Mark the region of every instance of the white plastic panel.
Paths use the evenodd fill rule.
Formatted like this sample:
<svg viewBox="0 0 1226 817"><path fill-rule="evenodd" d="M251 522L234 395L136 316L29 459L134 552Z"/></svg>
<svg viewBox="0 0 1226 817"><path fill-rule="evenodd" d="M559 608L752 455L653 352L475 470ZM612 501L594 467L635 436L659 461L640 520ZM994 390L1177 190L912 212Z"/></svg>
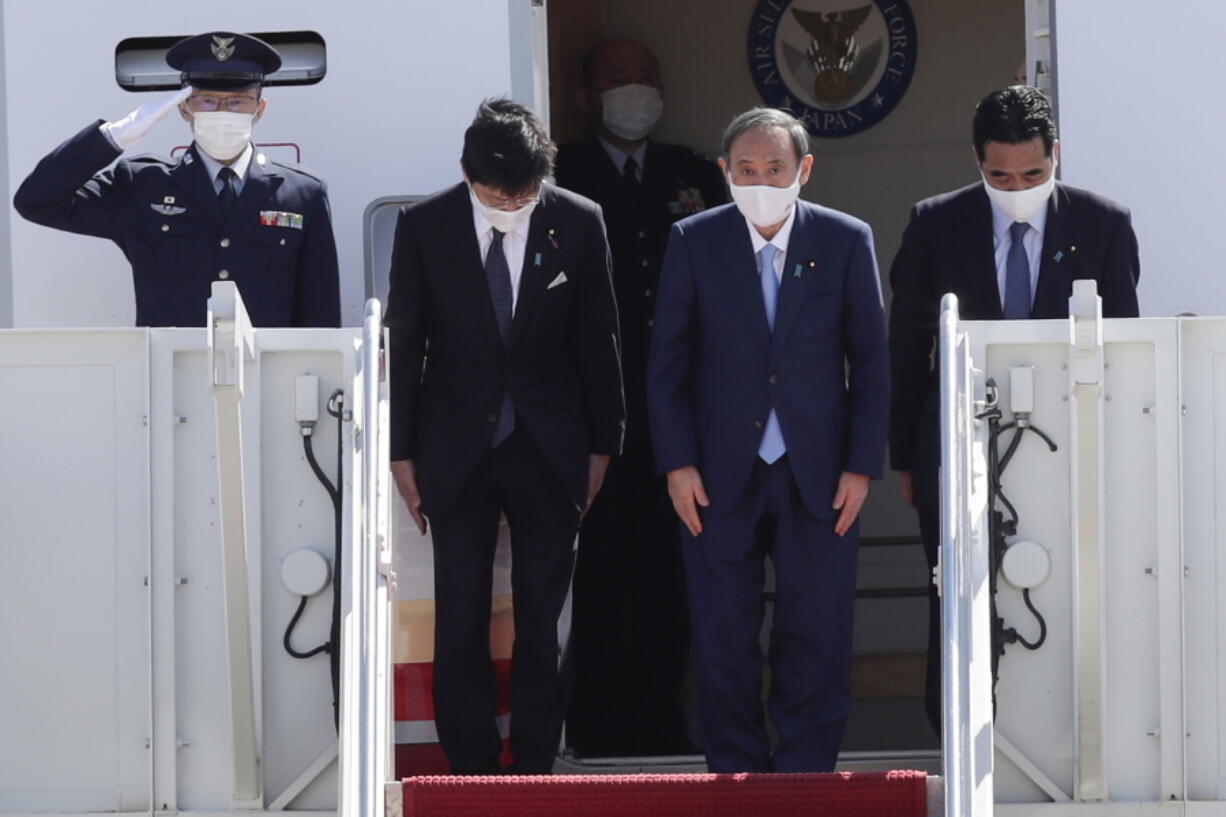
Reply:
<svg viewBox="0 0 1226 817"><path fill-rule="evenodd" d="M7 657L0 681L0 744L6 748L0 768L0 812L142 810L149 806L147 766L149 656L147 598L148 511L147 342L143 332L125 331L108 333L0 333L0 490L3 524L0 534L0 641Z"/></svg>

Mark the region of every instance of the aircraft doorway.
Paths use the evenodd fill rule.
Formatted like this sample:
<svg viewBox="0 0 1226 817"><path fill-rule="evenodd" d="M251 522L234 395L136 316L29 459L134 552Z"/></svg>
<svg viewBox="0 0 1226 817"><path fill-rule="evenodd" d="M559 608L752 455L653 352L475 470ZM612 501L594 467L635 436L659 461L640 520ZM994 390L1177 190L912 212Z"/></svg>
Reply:
<svg viewBox="0 0 1226 817"><path fill-rule="evenodd" d="M970 155L970 118L976 102L989 91L1013 83L1028 60L1034 61L1033 41L1028 41L1026 18L1047 0L971 3L960 0L910 0L916 35L913 72L906 91L880 122L848 137L815 139L813 173L801 197L853 214L872 225L887 307L889 303L888 271L913 202L975 181L978 174ZM759 3L748 0L548 0L550 124L555 141L564 144L588 139L591 125L575 99L582 82L582 58L591 46L608 37L629 37L644 43L658 58L664 108L651 140L683 145L711 158L718 154L721 131L734 115L763 102L750 71L749 33ZM900 497L893 473L873 484L863 514L856 615L853 708L843 746L843 759L906 756L938 764L939 740L928 724L923 705L927 602L927 570L914 513ZM871 0L796 0L798 9L853 12ZM687 702L692 701L692 677L683 688Z"/></svg>

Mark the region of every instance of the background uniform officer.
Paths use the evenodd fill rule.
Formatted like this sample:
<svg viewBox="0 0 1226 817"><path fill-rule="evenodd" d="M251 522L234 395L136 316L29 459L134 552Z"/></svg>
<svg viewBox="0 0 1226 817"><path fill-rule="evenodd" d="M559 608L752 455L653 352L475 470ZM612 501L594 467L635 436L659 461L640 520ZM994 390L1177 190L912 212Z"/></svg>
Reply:
<svg viewBox="0 0 1226 817"><path fill-rule="evenodd" d="M253 323L258 326L337 326L339 322L338 266L326 188L321 179L298 167L269 160L252 145L249 135L268 103L259 96L264 77L278 70L282 60L273 48L257 38L223 31L184 38L166 53L167 64L180 71L184 88L174 96L147 103L117 122L94 122L45 157L20 187L13 202L20 215L44 226L111 239L121 248L133 267L137 326L203 326L212 280L231 280L237 283ZM140 155L104 169L175 107L192 126L194 142L179 160Z"/></svg>
<svg viewBox="0 0 1226 817"><path fill-rule="evenodd" d="M644 380L660 268L670 229L675 221L727 201L723 180L715 164L683 146L657 143L648 139L662 112L658 61L642 43L621 39L601 43L585 56L578 103L592 117L593 133L588 140L561 147L557 158L556 182L601 204L611 249L624 352L623 367L628 417L624 455L611 463L603 489L583 523L576 574L572 641L576 664L576 687L567 730L575 750L587 756L692 753L680 699L688 657L688 632L683 577L675 519L662 477L655 474L647 425Z"/></svg>

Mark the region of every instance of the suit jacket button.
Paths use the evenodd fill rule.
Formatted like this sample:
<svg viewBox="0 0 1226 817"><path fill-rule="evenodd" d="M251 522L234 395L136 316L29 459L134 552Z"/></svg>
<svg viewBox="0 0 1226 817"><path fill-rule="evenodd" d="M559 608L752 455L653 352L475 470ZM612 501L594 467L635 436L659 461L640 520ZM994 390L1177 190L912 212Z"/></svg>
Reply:
<svg viewBox="0 0 1226 817"><path fill-rule="evenodd" d="M231 243L229 238L222 238L219 242L219 246L222 248L228 248Z"/></svg>
<svg viewBox="0 0 1226 817"><path fill-rule="evenodd" d="M774 384L779 381L779 376L775 373L771 373L768 378L768 383Z"/></svg>
<svg viewBox="0 0 1226 817"><path fill-rule="evenodd" d="M763 428L765 424L763 420L758 419L754 421L755 428Z"/></svg>
<svg viewBox="0 0 1226 817"><path fill-rule="evenodd" d="M165 232L169 232L170 228L169 224L162 224L161 227L161 231Z"/></svg>
<svg viewBox="0 0 1226 817"><path fill-rule="evenodd" d="M487 415L487 422L492 424L497 422L498 417L495 413L491 413Z"/></svg>
<svg viewBox="0 0 1226 817"><path fill-rule="evenodd" d="M223 280L228 279L230 274L227 270L222 270L218 272L218 277Z"/></svg>

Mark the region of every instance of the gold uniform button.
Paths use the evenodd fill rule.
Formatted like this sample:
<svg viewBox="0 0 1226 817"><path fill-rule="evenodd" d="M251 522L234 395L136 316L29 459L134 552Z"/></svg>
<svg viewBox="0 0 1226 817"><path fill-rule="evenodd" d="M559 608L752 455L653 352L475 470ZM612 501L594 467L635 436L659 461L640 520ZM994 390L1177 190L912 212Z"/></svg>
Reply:
<svg viewBox="0 0 1226 817"><path fill-rule="evenodd" d="M771 384L776 384L779 380L778 374L773 373L768 376L768 382Z"/></svg>
<svg viewBox="0 0 1226 817"><path fill-rule="evenodd" d="M649 298L653 295L653 290L649 288L644 290L644 295Z"/></svg>
<svg viewBox="0 0 1226 817"><path fill-rule="evenodd" d="M281 240L280 238L280 246L285 246L286 244L286 239L282 238Z"/></svg>
<svg viewBox="0 0 1226 817"><path fill-rule="evenodd" d="M638 239L642 239L646 237L646 231L644 230L639 230L637 234Z"/></svg>
<svg viewBox="0 0 1226 817"><path fill-rule="evenodd" d="M221 248L227 248L231 245L230 239L226 238L222 238L219 243Z"/></svg>
<svg viewBox="0 0 1226 817"><path fill-rule="evenodd" d="M642 259L641 264L641 266L645 268L649 266L649 260L647 259Z"/></svg>
<svg viewBox="0 0 1226 817"><path fill-rule="evenodd" d="M220 279L224 280L229 278L229 274L228 270L221 270L218 274Z"/></svg>
<svg viewBox="0 0 1226 817"><path fill-rule="evenodd" d="M164 232L168 232L170 228L168 224L164 224L162 225L161 226L161 231Z"/></svg>
<svg viewBox="0 0 1226 817"><path fill-rule="evenodd" d="M763 420L759 419L754 421L754 424L756 428L763 428L765 424Z"/></svg>

